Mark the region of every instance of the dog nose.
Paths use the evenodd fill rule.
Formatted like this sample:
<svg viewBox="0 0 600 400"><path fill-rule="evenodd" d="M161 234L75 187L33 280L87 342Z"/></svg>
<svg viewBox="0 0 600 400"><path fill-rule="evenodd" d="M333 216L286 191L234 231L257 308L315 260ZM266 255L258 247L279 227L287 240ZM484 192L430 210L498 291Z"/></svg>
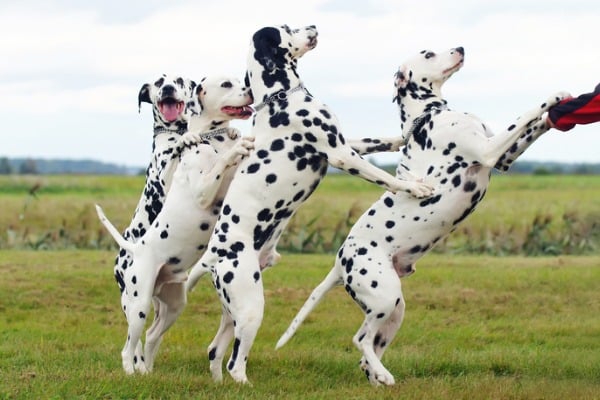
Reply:
<svg viewBox="0 0 600 400"><path fill-rule="evenodd" d="M162 97L167 97L172 96L175 94L176 90L176 88L172 85L165 85L162 89Z"/></svg>
<svg viewBox="0 0 600 400"><path fill-rule="evenodd" d="M455 52L456 51L460 54L464 56L464 49L462 46L460 47L455 48Z"/></svg>

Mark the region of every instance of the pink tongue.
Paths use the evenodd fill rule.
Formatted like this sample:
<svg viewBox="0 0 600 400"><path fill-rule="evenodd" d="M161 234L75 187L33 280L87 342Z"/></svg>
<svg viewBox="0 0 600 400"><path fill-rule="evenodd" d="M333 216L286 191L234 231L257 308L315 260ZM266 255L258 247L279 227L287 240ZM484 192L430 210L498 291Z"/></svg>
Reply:
<svg viewBox="0 0 600 400"><path fill-rule="evenodd" d="M160 110L162 114L166 121L171 122L175 121L178 117L179 116L181 107L180 108L180 103L172 103L170 104L162 103L160 107Z"/></svg>

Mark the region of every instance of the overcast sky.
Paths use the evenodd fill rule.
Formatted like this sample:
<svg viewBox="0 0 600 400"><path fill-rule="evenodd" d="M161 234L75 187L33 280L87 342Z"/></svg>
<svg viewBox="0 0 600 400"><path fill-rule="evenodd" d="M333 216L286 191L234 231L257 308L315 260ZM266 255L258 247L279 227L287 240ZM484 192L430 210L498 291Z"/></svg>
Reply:
<svg viewBox="0 0 600 400"><path fill-rule="evenodd" d="M394 73L403 60L424 49L440 51L459 46L466 48L465 66L444 85L444 94L452 109L473 112L499 132L523 112L537 105L557 90L565 90L575 95L591 90L600 80L600 44L599 40L600 0L455 0L328 0L274 1L201 0L191 1L119 0L87 1L71 0L28 0L0 3L0 117L0 156L91 159L131 166L146 166L150 157L152 137L152 108L145 103L138 114L137 94L143 83L155 81L163 72L198 80L207 75L231 75L242 79L252 33L264 26L286 24L295 27L315 24L319 31L319 45L299 61L299 73L310 91L334 109L346 137L399 135L399 119L397 107L392 102ZM579 126L569 132L549 131L521 157L528 160L600 163L600 124ZM250 121L235 124L246 133L250 131ZM389 157L375 160L387 163Z"/></svg>

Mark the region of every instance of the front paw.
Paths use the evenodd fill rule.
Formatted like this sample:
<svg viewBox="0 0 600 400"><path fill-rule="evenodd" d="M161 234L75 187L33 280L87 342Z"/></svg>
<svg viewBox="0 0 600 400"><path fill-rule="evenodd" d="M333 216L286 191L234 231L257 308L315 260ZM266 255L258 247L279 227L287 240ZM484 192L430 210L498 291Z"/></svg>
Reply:
<svg viewBox="0 0 600 400"><path fill-rule="evenodd" d="M412 186L409 190L409 191L414 197L418 198L422 198L431 197L434 193L434 188L431 186L425 183L421 182L414 182Z"/></svg>
<svg viewBox="0 0 600 400"><path fill-rule="evenodd" d="M180 143L186 146L188 146L199 143L201 140L201 135L194 133L188 131L181 136L179 140Z"/></svg>
<svg viewBox="0 0 600 400"><path fill-rule="evenodd" d="M571 94L565 91L560 91L549 97L545 104L546 104L546 109L547 109L559 103L563 100L565 99L572 98Z"/></svg>
<svg viewBox="0 0 600 400"><path fill-rule="evenodd" d="M228 130L227 133L230 139L233 140L234 140L241 136L241 132L239 129L231 127L228 127L227 130Z"/></svg>
<svg viewBox="0 0 600 400"><path fill-rule="evenodd" d="M390 145L390 151L393 152L399 151L406 143L406 141L402 136L398 136L389 139Z"/></svg>

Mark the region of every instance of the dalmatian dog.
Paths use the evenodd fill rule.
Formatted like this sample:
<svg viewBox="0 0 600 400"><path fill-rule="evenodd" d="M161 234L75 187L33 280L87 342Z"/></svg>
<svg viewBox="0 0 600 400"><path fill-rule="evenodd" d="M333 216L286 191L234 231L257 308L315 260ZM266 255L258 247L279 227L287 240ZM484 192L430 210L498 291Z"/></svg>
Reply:
<svg viewBox="0 0 600 400"><path fill-rule="evenodd" d="M248 355L263 318L264 298L261 271L277 262L279 256L274 249L289 220L317 187L331 165L378 184L393 193L406 192L408 196L423 197L430 196L432 191L429 185L410 179L397 179L374 166L359 156L346 141L339 130L339 123L331 110L309 93L300 79L297 70L298 59L317 45L317 29L313 26L293 30L285 26L260 28L253 36L248 59L246 82L251 88L255 102L255 113L251 135L255 137L255 150L239 166L223 202L223 207L205 253L192 269L186 286L190 291L202 275L211 271L213 282L223 306L221 324L215 337L208 349L211 374L216 381L222 380L222 363L226 349L233 339L233 349L226 368L236 382L248 383L246 372Z"/></svg>
<svg viewBox="0 0 600 400"><path fill-rule="evenodd" d="M161 210L137 241L127 240L108 220L100 207L96 206L99 218L121 248L130 255L131 261L117 272L123 287L121 301L128 324L127 338L122 354L123 367L128 375L137 371L144 373L152 370L155 357L164 334L176 320L183 310L186 303L186 292L184 286L188 270L204 251L220 210L221 203L231 179L234 168L241 158L248 155L253 146L253 138L240 136L238 130L227 126L230 119L248 119L254 111L250 106L252 99L248 89L238 80L225 77L212 77L201 80L195 90L201 113L190 117L189 131L179 137L175 146L178 159L171 178L167 178L171 183ZM155 311L154 321L147 331L145 347L141 344L141 336L152 305Z"/></svg>
<svg viewBox="0 0 600 400"><path fill-rule="evenodd" d="M355 223L337 254L334 266L327 276L312 293L276 345L278 349L289 340L307 316L329 290L341 284L365 314L364 322L352 340L362 354L361 367L372 384L394 385L394 378L379 360L402 324L405 308L400 279L415 272L415 263L470 215L483 198L489 183L491 171L494 167L504 170L536 139L549 129L542 115L552 106L569 94L563 93L553 95L541 105L524 114L506 130L494 136L484 123L472 114L450 110L441 94L441 87L448 78L462 67L464 59L464 48L458 47L439 54L429 51L422 52L402 65L395 77L396 97L400 112L402 133L407 141L397 168L397 177L418 176L435 188L435 195L421 201L402 192L385 192Z"/></svg>
<svg viewBox="0 0 600 400"><path fill-rule="evenodd" d="M141 88L138 95L138 107L141 108L142 103L150 103L153 108L153 133L152 156L146 171L145 185L130 223L123 233L124 238L134 243L143 236L162 208L168 183L165 179L165 175L168 171L172 175L172 166L175 150L181 137L188 129L187 125L191 115L199 112L197 103L194 99L194 91L196 84L193 80L164 74L152 83L145 83ZM125 287L123 279L125 269L131 264L131 254L121 248L115 259L114 275L122 294Z"/></svg>

